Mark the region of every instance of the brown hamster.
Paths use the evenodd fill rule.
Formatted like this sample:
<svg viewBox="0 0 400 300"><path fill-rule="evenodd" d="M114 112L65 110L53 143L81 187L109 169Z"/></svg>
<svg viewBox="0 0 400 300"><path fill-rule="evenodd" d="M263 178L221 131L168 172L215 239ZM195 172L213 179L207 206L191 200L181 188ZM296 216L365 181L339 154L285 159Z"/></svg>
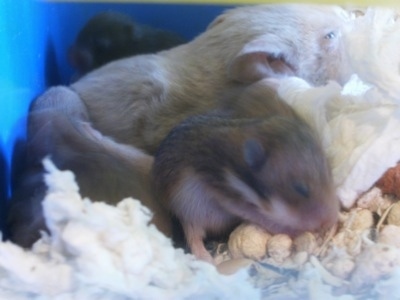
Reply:
<svg viewBox="0 0 400 300"><path fill-rule="evenodd" d="M94 201L103 201L114 205L124 198L131 197L138 199L154 213L152 221L160 231L169 236L171 231L169 217L159 204L154 202L149 192L149 176L153 161L153 157L129 145L114 142L111 138L104 136L90 125L86 111L76 94L67 89L63 93L64 98L68 94L68 106L63 102L53 102L58 96L59 89L51 89L48 93L49 97L44 97L34 103L34 113L29 114L30 138L26 146L25 157L30 168L21 174L18 179L9 205L8 224L10 235L10 240L24 247L30 247L40 236L40 231L46 230L46 226L43 213L42 202L46 194L47 188L44 183L44 169L41 162L44 157L49 156L58 168L62 170L70 170L74 172L82 197L88 197Z"/></svg>
<svg viewBox="0 0 400 300"><path fill-rule="evenodd" d="M81 76L111 61L129 56L147 53L154 53L171 48L186 42L186 40L177 34L170 31L155 28L136 22L129 16L125 14L117 12L107 11L98 14L91 18L78 33L75 43L69 50L68 55L70 63L77 69L78 73L77 77Z"/></svg>
<svg viewBox="0 0 400 300"><path fill-rule="evenodd" d="M330 79L342 82L348 79L348 72L340 36L340 32L345 23L342 17L346 13L338 7L307 5L277 5L242 6L225 12L211 24L206 31L190 42L154 55L140 55L110 63L88 74L69 87L78 94L88 109L93 126L105 135L113 137L116 141L133 145L151 154L155 152L161 141L174 126L193 114L206 112L217 107L220 94L233 86L247 84L266 78L290 75L298 76L315 85L324 84Z"/></svg>
<svg viewBox="0 0 400 300"><path fill-rule="evenodd" d="M113 190L129 191L133 196L149 193L140 183L137 167L141 168L143 154L153 155L171 129L191 115L207 112L218 107L221 94L235 86L246 85L265 77L298 76L315 85L322 84L329 80L346 81L349 74L340 37L340 32L344 23L344 12L339 6L277 5L241 6L228 11L215 19L206 31L190 42L156 54L139 55L109 63L89 73L69 87L54 87L48 90L34 102L29 113L28 136L30 162L26 166L28 175L33 173L28 170L35 169L45 155L50 155L57 166L78 172L78 183L83 183L91 193L104 193L104 199L110 194L114 200ZM102 139L93 140L75 129L80 122L85 122L107 139L102 146ZM116 156L111 152L120 150L111 148L110 138L117 149L119 145L131 147L130 158L131 164L127 165L125 154ZM106 177L98 178L104 174L112 175L111 186ZM31 205L31 199L26 198L24 203L27 210ZM44 102L46 111L41 110ZM19 226L17 221L12 226ZM15 187L13 194L18 192Z"/></svg>
<svg viewBox="0 0 400 300"><path fill-rule="evenodd" d="M188 244L193 254L200 259L212 262L212 258L204 246L203 239L209 234L218 235L230 230L242 221L254 222L272 233L284 233L295 235L304 231L326 228L336 223L339 207L339 202L336 196L329 165L318 139L311 129L287 104L275 97L260 98L265 86L250 87L242 93L236 107L240 107L246 100L250 103L262 103L264 107L255 111L256 118L251 118L252 112L235 111L235 103L229 113L222 111L192 117L175 127L162 143L155 156L153 171L153 182L156 196L181 223ZM255 93L251 92L251 88L260 89Z"/></svg>

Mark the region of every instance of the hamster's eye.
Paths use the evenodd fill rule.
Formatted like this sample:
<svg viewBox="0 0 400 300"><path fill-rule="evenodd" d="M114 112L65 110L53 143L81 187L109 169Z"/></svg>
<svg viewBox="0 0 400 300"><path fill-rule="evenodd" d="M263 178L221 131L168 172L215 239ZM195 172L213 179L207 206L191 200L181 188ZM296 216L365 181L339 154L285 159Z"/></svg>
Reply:
<svg viewBox="0 0 400 300"><path fill-rule="evenodd" d="M336 37L336 33L333 31L331 32L330 32L323 37L326 39L334 39Z"/></svg>
<svg viewBox="0 0 400 300"><path fill-rule="evenodd" d="M310 194L310 192L309 188L306 184L298 182L296 183L294 183L293 186L294 190L303 197L305 198L309 198Z"/></svg>

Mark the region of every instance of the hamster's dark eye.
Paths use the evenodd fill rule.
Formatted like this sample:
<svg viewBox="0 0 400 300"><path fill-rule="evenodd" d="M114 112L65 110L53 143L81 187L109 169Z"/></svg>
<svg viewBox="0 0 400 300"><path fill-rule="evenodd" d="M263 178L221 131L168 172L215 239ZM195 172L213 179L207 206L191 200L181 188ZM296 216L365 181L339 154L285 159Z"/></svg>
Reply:
<svg viewBox="0 0 400 300"><path fill-rule="evenodd" d="M294 183L293 186L294 190L299 194L305 198L309 198L310 194L310 192L309 188L306 184L302 183Z"/></svg>
<svg viewBox="0 0 400 300"><path fill-rule="evenodd" d="M334 39L336 37L336 33L333 31L331 32L330 32L323 37L326 39Z"/></svg>

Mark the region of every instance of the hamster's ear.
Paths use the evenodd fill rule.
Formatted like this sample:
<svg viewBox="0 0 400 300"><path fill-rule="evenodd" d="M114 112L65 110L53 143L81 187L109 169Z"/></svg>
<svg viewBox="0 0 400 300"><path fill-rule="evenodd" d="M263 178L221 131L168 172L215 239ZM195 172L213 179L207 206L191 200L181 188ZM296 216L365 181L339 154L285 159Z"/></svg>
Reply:
<svg viewBox="0 0 400 300"><path fill-rule="evenodd" d="M78 69L79 72L84 73L85 73L92 69L94 64L93 57L88 49L85 46L79 47L73 44L68 51L68 59L70 63L74 68Z"/></svg>
<svg viewBox="0 0 400 300"><path fill-rule="evenodd" d="M253 170L256 171L262 168L266 161L267 157L266 152L263 146L258 140L254 139L249 139L247 140L246 140L243 146L243 152L244 160L249 167Z"/></svg>
<svg viewBox="0 0 400 300"><path fill-rule="evenodd" d="M207 31L213 28L217 25L223 22L224 22L226 16L223 14L218 16L207 26L206 31Z"/></svg>
<svg viewBox="0 0 400 300"><path fill-rule="evenodd" d="M284 53L279 49L279 42L277 43L269 36L263 36L246 44L234 59L228 67L228 76L231 80L246 84L255 82L261 79L269 77L281 77L286 75L291 76L295 75L293 67L288 62ZM275 45L271 47L274 43Z"/></svg>

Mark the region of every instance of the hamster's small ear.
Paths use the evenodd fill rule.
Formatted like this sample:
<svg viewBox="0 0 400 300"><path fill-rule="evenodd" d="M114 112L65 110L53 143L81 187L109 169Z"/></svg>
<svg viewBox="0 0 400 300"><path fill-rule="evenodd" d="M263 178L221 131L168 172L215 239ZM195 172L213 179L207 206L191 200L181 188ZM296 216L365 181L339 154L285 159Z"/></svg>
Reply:
<svg viewBox="0 0 400 300"><path fill-rule="evenodd" d="M267 157L266 152L263 146L258 140L254 139L249 139L247 140L246 140L243 146L243 153L244 159L246 163L252 170L256 171L260 169L265 164Z"/></svg>
<svg viewBox="0 0 400 300"><path fill-rule="evenodd" d="M84 73L88 72L89 71L93 68L94 62L93 57L87 47L84 46L80 47L75 45L70 47L68 51L68 59L70 63L74 68L78 69L79 72Z"/></svg>
<svg viewBox="0 0 400 300"><path fill-rule="evenodd" d="M207 31L213 28L217 25L223 22L224 21L226 16L223 14L218 16L207 26L206 31Z"/></svg>
<svg viewBox="0 0 400 300"><path fill-rule="evenodd" d="M286 59L284 53L280 50L270 46L273 42L270 37L264 36L250 42L245 45L228 67L228 76L231 80L246 84L255 82L261 79L271 77L281 77L286 75L291 76L295 75L293 68Z"/></svg>

